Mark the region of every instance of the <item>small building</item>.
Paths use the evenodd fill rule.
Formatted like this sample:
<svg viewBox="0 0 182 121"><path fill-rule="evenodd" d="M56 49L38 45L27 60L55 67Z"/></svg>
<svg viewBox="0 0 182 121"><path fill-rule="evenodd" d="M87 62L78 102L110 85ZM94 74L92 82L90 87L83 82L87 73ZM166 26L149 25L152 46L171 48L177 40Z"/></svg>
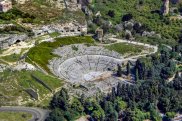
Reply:
<svg viewBox="0 0 182 121"><path fill-rule="evenodd" d="M12 9L12 2L9 0L0 0L0 12L6 12L11 9Z"/></svg>

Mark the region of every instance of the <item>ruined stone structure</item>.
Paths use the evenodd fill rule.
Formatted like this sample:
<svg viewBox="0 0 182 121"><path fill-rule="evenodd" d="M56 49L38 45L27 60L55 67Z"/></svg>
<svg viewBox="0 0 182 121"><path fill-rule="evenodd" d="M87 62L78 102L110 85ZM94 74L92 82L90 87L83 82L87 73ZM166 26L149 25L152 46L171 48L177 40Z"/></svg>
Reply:
<svg viewBox="0 0 182 121"><path fill-rule="evenodd" d="M0 12L6 12L11 9L12 9L12 2L9 0L0 0Z"/></svg>
<svg viewBox="0 0 182 121"><path fill-rule="evenodd" d="M169 13L169 2L171 1L167 0L163 0L163 5L161 9L162 14L164 15L168 15Z"/></svg>
<svg viewBox="0 0 182 121"><path fill-rule="evenodd" d="M60 24L56 24L46 25L41 27L33 30L34 34L37 35L42 35L46 33L49 33L56 32L60 33L62 37L67 36L76 36L84 34L87 34L87 24L83 25L80 24L76 22L72 22L68 23Z"/></svg>
<svg viewBox="0 0 182 121"><path fill-rule="evenodd" d="M3 49L5 49L12 45L21 41L23 41L27 39L29 37L25 34L20 35L14 34L10 34L12 35L0 35L0 50Z"/></svg>

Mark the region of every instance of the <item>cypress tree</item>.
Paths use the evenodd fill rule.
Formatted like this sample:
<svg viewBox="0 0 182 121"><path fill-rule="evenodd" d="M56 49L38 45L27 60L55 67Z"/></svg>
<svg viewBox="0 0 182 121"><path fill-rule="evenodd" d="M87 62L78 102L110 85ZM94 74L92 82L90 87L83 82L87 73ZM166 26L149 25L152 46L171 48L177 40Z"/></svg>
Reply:
<svg viewBox="0 0 182 121"><path fill-rule="evenodd" d="M122 94L122 84L120 83L118 83L117 88L117 96L121 96Z"/></svg>
<svg viewBox="0 0 182 121"><path fill-rule="evenodd" d="M135 74L135 81L137 82L139 79L139 72L137 71L139 71L136 67Z"/></svg>
<svg viewBox="0 0 182 121"><path fill-rule="evenodd" d="M128 61L126 69L127 71L127 75L131 74L130 73L130 63Z"/></svg>
<svg viewBox="0 0 182 121"><path fill-rule="evenodd" d="M118 65L117 76L120 77L122 76L122 70L120 65L118 63L117 67Z"/></svg>

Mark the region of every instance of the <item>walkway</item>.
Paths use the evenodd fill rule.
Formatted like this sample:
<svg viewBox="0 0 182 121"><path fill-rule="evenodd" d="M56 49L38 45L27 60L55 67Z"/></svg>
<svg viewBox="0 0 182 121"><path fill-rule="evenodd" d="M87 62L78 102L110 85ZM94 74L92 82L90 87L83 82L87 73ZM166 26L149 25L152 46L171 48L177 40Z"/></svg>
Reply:
<svg viewBox="0 0 182 121"><path fill-rule="evenodd" d="M45 121L45 120L49 115L50 111L49 110L45 110L37 108L23 107L15 106L17 107L11 106L9 107L0 107L0 112L9 112L7 111L16 112L24 112L32 114L32 118L28 121Z"/></svg>

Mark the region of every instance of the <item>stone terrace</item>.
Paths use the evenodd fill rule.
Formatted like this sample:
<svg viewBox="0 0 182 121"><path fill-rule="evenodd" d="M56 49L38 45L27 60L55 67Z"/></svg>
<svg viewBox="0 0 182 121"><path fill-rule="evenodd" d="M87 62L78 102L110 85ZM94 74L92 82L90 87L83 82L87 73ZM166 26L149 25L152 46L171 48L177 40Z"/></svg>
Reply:
<svg viewBox="0 0 182 121"><path fill-rule="evenodd" d="M55 49L53 53L61 57L55 58L49 62L49 67L54 74L60 78L64 79L71 84L79 84L87 90L87 95L90 96L94 94L99 91L105 91L117 85L117 84L120 80L115 78L115 76L113 76L116 71L117 67L117 65L122 63L123 56L119 54L119 53L105 49L106 48L95 46L89 46L82 44L73 44L75 45L71 45L60 47L56 49ZM76 89L78 90L72 91L79 94L84 90L80 89Z"/></svg>

